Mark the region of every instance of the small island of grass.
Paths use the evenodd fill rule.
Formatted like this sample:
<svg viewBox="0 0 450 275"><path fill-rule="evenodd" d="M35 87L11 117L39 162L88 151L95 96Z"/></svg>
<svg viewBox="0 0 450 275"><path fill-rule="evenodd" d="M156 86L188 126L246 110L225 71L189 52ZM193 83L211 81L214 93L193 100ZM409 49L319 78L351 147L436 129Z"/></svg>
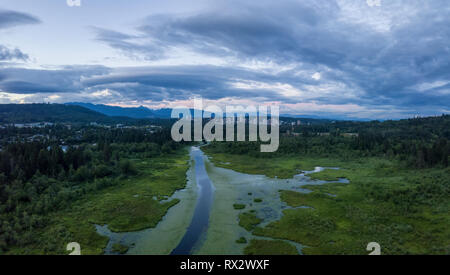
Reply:
<svg viewBox="0 0 450 275"><path fill-rule="evenodd" d="M117 244L113 244L112 248L112 252L121 254L125 254L129 249L130 248L126 246L121 244L115 243Z"/></svg>
<svg viewBox="0 0 450 275"><path fill-rule="evenodd" d="M241 213L239 216L239 225L244 228L248 231L252 231L256 226L262 222L262 220L256 216L256 214L248 212L244 213Z"/></svg>
<svg viewBox="0 0 450 275"><path fill-rule="evenodd" d="M244 244L247 243L247 239L244 237L239 238L237 241L236 239L236 243L240 244Z"/></svg>

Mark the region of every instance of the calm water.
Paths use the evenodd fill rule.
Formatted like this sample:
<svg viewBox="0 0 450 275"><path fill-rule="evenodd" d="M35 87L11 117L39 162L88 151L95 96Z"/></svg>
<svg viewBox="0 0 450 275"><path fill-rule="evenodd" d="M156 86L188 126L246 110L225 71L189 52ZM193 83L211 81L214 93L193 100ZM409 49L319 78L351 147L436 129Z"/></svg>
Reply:
<svg viewBox="0 0 450 275"><path fill-rule="evenodd" d="M307 175L329 169L339 169L317 167L312 171L304 171L290 179L269 178L263 175L253 175L241 173L225 168L216 167L198 147L192 147L190 154L191 158L191 166L187 173L187 185L185 189L177 191L171 199L178 198L181 202L172 207L155 228L151 228L136 232L115 233L110 231L107 225L96 225L97 231L100 235L107 236L110 240L105 250L105 254L115 254L112 250L112 245L118 243L130 247L127 254L152 255L188 255L192 254L209 255L239 255L244 253L245 244L236 243L237 239L244 237L248 240L255 239L271 239L253 235L239 225L239 213L253 211L263 222L258 226L263 227L281 218L284 210L292 208L280 199L280 190L290 190L303 193L308 193L312 191L304 187L308 185L319 185L330 182L310 179ZM232 205L236 203L247 205L244 210L235 210ZM297 243L289 242L296 247L300 254L303 246ZM348 183L347 179L338 179L338 183ZM262 202L256 203L255 198L261 198ZM296 208L311 208L305 205ZM333 194L327 194L331 197L337 197Z"/></svg>
<svg viewBox="0 0 450 275"><path fill-rule="evenodd" d="M189 255L197 244L198 245L201 240L202 236L204 236L208 228L210 213L213 201L214 193L214 187L206 172L203 152L198 148L194 147L192 152L195 163L195 177L198 188L198 195L197 202L192 220L183 238L176 248L172 251L171 255Z"/></svg>

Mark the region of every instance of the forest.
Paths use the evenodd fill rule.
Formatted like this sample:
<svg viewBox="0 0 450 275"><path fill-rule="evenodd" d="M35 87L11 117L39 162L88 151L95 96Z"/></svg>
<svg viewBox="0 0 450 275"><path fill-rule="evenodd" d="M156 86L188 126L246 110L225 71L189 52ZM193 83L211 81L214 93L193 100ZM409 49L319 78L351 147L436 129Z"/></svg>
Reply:
<svg viewBox="0 0 450 275"><path fill-rule="evenodd" d="M51 104L35 103L33 104L0 104L0 124L34 123L46 122L57 123L69 123L79 125L83 125L91 123L99 123L107 125L123 124L130 125L137 125L160 124L169 125L173 122L169 119L151 118L133 118L129 116L111 116L91 110L82 106L67 104Z"/></svg>
<svg viewBox="0 0 450 275"><path fill-rule="evenodd" d="M43 141L3 143L3 148L0 152L0 252L6 252L9 247L16 246L23 247L37 240L34 232L48 225L48 214L70 207L72 203L88 194L108 187L117 183L121 179L138 174L137 170L130 158L152 158L176 151L181 145L170 140L170 132L165 128L151 134L146 129L109 129L97 127L81 126L69 130L65 127L57 126L49 126L42 129L20 129L12 127L0 130L0 136L3 140L7 137L35 134L50 135L57 138ZM62 139L67 146L64 151L60 143Z"/></svg>
<svg viewBox="0 0 450 275"><path fill-rule="evenodd" d="M310 171L317 167L339 167L309 175L310 179L331 182L321 185L306 185L311 193L304 193L293 190L280 190L280 199L288 206L280 220L261 226L263 215L248 213L255 221L250 231L256 236L293 241L308 246L302 250L304 254L364 254L367 243L375 241L381 245L383 254L450 254L450 233L448 225L450 221L450 169L448 165L450 154L450 116L444 115L439 117L421 118L396 121L375 122L333 122L322 124L283 126L279 150L272 154L261 153L258 144L246 142L220 143L214 142L203 148L217 166L249 174L264 175L270 178L290 179L302 171ZM288 243L278 247L276 243L252 240L245 250L249 254L283 254L292 250ZM242 215L239 222L245 226L248 219L247 215ZM349 184L335 183L342 178L349 180ZM286 132L294 130L294 134Z"/></svg>
<svg viewBox="0 0 450 275"><path fill-rule="evenodd" d="M291 129L291 126L284 126L280 127L281 134L279 150L275 153L267 154L259 152L260 143L254 142L239 142L225 143L215 142L211 144L210 150L232 154L248 155L261 158L274 158L287 155L319 156L324 157L338 156L345 159L375 156L404 161L405 165L421 168L440 166L447 167L449 162L450 148L450 115L444 115L437 117L423 118L381 122L377 121L369 122L341 121L335 122L310 124L293 127L297 135L285 135L286 131ZM343 133L357 134L352 136L347 136Z"/></svg>
<svg viewBox="0 0 450 275"><path fill-rule="evenodd" d="M8 125L0 129L0 253L41 253L41 246L45 253L62 253L62 244L75 236L86 238L84 246L93 254L101 253L105 241L96 235L90 220L107 222L119 230L135 230L155 225L164 214L177 201L163 202L163 197L169 196L185 183L186 153L178 154L186 144L173 142L170 133L170 120L151 126L142 126L136 119L133 127L69 124L56 124L38 128L21 128ZM279 151L271 154L260 153L260 142L213 142L203 148L206 154L213 157L215 165L231 164L226 167L238 171L290 178L301 168L311 169L316 165L334 165L344 168L339 171L326 171L317 175L317 179L330 180L341 177L347 177L352 183L349 188L335 187L311 187L313 195L300 195L296 193L281 193L281 197L289 205L296 206L299 202L309 201L322 207L329 202L331 209L325 208L318 213L334 222L337 217L327 216L341 208L342 219L350 219L357 231L374 225L368 221L383 219L380 223L390 228L405 218L410 219L410 223L391 229L389 234L373 236L387 238L397 232L401 240L405 239L401 230L413 226L422 227L425 232L413 237L435 248L422 251L442 253L445 249L438 244L449 237L441 228L442 220L447 221L450 192L448 166L450 151L450 116L444 116L380 122L324 121L282 126ZM125 211L119 220L114 212L117 202L102 190L112 190L116 197L128 201L137 188L158 197L159 202L144 200L127 202L130 209L143 209L139 222L127 220L130 215ZM290 239L303 243L302 231L286 236L293 229L282 220L269 228L253 228L258 235ZM311 249L312 253L354 253L354 242L342 244L341 248L332 251L326 244ZM337 199L332 202L317 193L322 190L347 196L347 200ZM412 251L402 246L388 243L389 252L403 254ZM370 212L357 215L348 212L356 207ZM365 205L366 200L376 201L380 210ZM104 211L100 213L91 207L91 203L103 205ZM73 231L79 219L83 216L83 228ZM293 220L302 221L297 215L302 210L296 210ZM367 214L372 219L353 219ZM132 178L137 185L123 184ZM305 234L317 231L313 228Z"/></svg>

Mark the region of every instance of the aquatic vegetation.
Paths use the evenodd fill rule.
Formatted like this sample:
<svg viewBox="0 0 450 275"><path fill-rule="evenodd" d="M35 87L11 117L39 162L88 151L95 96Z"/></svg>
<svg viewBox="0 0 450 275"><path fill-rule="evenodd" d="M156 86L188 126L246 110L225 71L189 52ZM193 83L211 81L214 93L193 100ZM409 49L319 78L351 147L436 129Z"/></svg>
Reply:
<svg viewBox="0 0 450 275"><path fill-rule="evenodd" d="M239 238L237 241L236 239L236 243L241 244L246 244L247 243L247 239L244 237Z"/></svg>
<svg viewBox="0 0 450 275"><path fill-rule="evenodd" d="M246 205L242 204L234 204L233 206L235 210L240 210L245 209Z"/></svg>
<svg viewBox="0 0 450 275"><path fill-rule="evenodd" d="M332 183L319 186L309 186L305 187L315 191L309 194L288 191L281 191L281 199L293 207L305 205L312 206L315 210L302 209L286 210L281 220L268 225L263 229L257 228L253 234L287 239L311 246L303 250L305 254L366 254L365 247L371 240L380 243L383 254L447 254L445 243L449 233L448 227L449 217L443 210L445 199L433 191L429 191L428 195L418 192L414 194L414 189L418 188L415 182L426 180L428 188L436 184L440 180L443 185L445 176L444 171L423 171L419 173L406 170L398 171L394 174L381 174L373 165L346 172L342 171L329 170L317 174L316 178L320 179L345 176L350 179L351 184L338 184ZM328 192L338 195L337 197L327 196ZM430 178L431 173L435 176Z"/></svg>
<svg viewBox="0 0 450 275"><path fill-rule="evenodd" d="M316 166L329 167L343 167L346 161L337 159L331 159L323 157L311 157L279 156L268 159L264 158L259 158L246 155L231 154L219 152L215 149L206 146L201 149L208 155L215 166L233 170L242 173L254 175L264 175L270 178L289 179L303 171L312 171ZM225 160L233 160L226 165L223 164Z"/></svg>
<svg viewBox="0 0 450 275"><path fill-rule="evenodd" d="M258 240L254 239L250 241L250 243L245 249L244 253L247 255L298 255L298 252L295 246L292 245L287 242L279 240Z"/></svg>
<svg viewBox="0 0 450 275"><path fill-rule="evenodd" d="M257 217L257 211L240 214L240 224L257 236L293 241L308 246L302 249L304 254L367 254L366 247L369 242L379 242L382 248L382 254L448 254L450 217L448 214L450 210L448 200L450 196L449 168L410 169L403 162L374 157L358 158L344 161L337 157L325 159L309 157L298 157L286 156L283 163L310 163L314 166L330 167L340 167L339 171L331 169L307 175L313 179L323 181L323 185L307 185L301 187L313 191L309 193L302 193L295 190L280 190L280 199L290 208L284 210L281 218L266 225L257 227L249 221ZM211 153L213 163L216 157L231 159L230 167L238 166L239 171L245 173L255 173L255 164L261 159L244 156ZM272 176L276 165L266 161L266 166L257 173ZM262 247L253 245L245 251L257 255L265 253ZM345 177L350 183L335 182L327 184L325 181L336 181Z"/></svg>
<svg viewBox="0 0 450 275"><path fill-rule="evenodd" d="M94 224L106 224L114 232L124 232L135 231L156 226L169 209L178 203L177 199L165 201L163 197L172 196L174 192L186 186L186 172L189 166L188 159L188 152L185 148L175 153L159 157L130 159L139 173L137 175L121 179L112 186L102 190L85 194L84 198L75 202L67 209L53 213L49 217L49 225L34 232L41 242L46 244L45 250L39 247L32 245L12 249L10 254L40 254L44 253L55 254L67 254L65 247L67 243L75 241L81 243L81 254L102 254L108 242L108 238L97 233ZM158 197L162 200L154 200Z"/></svg>
<svg viewBox="0 0 450 275"><path fill-rule="evenodd" d="M241 213L239 216L239 225L244 228L248 231L252 231L257 225L261 223L262 220L256 216L256 214L248 212L244 212L246 213Z"/></svg>
<svg viewBox="0 0 450 275"><path fill-rule="evenodd" d="M335 181L337 181L342 178L346 178L346 175L347 177L349 171L345 169L334 170L332 169L327 169L317 173L313 173L309 175L308 175L311 179L316 180Z"/></svg>
<svg viewBox="0 0 450 275"><path fill-rule="evenodd" d="M129 247L121 244L116 244L118 243L114 244L113 244L112 248L112 252L120 254L125 254L129 249Z"/></svg>

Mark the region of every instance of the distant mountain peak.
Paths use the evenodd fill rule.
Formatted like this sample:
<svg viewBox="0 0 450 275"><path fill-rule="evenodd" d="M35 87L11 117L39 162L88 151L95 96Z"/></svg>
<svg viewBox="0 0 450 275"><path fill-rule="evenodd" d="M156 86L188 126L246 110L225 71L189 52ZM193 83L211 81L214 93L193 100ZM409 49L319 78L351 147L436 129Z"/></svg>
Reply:
<svg viewBox="0 0 450 275"><path fill-rule="evenodd" d="M97 104L77 102L72 102L70 103L66 103L66 105L74 105L81 106L86 108L103 114L108 116L119 117L127 117L139 119L154 118L159 117L150 109L144 106L136 107L127 107L113 106L101 104Z"/></svg>

